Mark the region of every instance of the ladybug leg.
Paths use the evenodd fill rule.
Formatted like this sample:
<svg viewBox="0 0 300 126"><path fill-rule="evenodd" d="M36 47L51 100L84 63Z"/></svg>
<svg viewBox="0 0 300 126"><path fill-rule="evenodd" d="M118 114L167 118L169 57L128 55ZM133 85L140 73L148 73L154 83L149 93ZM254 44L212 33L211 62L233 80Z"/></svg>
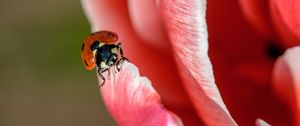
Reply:
<svg viewBox="0 0 300 126"><path fill-rule="evenodd" d="M110 72L111 70L109 68L108 71L107 79L110 80L110 75L111 77Z"/></svg>
<svg viewBox="0 0 300 126"><path fill-rule="evenodd" d="M120 54L120 58L116 63L116 67L119 72L122 66L122 64L125 60L129 61L125 56L124 58L124 54L123 51L121 47L121 43L119 43L117 44Z"/></svg>
<svg viewBox="0 0 300 126"><path fill-rule="evenodd" d="M104 81L98 86L101 86L101 88L104 84L105 83L105 79L103 75L101 74L104 72L108 70L109 69L102 69L98 67L98 71L99 77Z"/></svg>
<svg viewBox="0 0 300 126"><path fill-rule="evenodd" d="M103 80L101 84L100 83L99 88L101 86L102 87L104 85L105 81L105 79L102 74L99 74L100 78Z"/></svg>
<svg viewBox="0 0 300 126"><path fill-rule="evenodd" d="M117 73L118 72L116 67L113 67L115 73Z"/></svg>
<svg viewBox="0 0 300 126"><path fill-rule="evenodd" d="M121 47L121 43L118 43L117 46L120 52L121 57L123 57L123 51Z"/></svg>
<svg viewBox="0 0 300 126"><path fill-rule="evenodd" d="M117 61L116 66L117 71L120 71L122 67L124 61L129 61L126 57L122 57Z"/></svg>
<svg viewBox="0 0 300 126"><path fill-rule="evenodd" d="M117 46L119 50L121 59L124 58L125 58L124 55L123 51L121 47L121 43L118 43ZM129 61L127 58L125 59Z"/></svg>

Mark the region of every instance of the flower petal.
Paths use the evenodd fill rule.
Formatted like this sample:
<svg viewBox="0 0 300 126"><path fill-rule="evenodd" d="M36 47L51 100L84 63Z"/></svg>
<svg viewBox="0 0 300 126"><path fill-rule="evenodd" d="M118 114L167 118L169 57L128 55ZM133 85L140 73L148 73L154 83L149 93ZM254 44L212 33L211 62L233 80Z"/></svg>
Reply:
<svg viewBox="0 0 300 126"><path fill-rule="evenodd" d="M164 102L185 106L189 103L188 99L184 91L182 91L182 87L177 83L181 83L181 80L176 76L179 76L177 70L173 68L175 68L175 64L170 54L164 53L160 51L147 46L140 41L143 41L138 38L132 29L130 20L129 19L127 11L126 1L120 0L82 0L83 7L92 26L92 31L107 30L113 31L119 34L119 39L122 43L123 50L127 58L128 58L140 69L141 73L146 75L150 78L153 83L154 87L156 87L158 91L161 95Z"/></svg>
<svg viewBox="0 0 300 126"><path fill-rule="evenodd" d="M108 109L112 116L119 125L126 126L165 126L179 126L183 125L180 119L174 114L163 107L159 94L155 91L150 82L146 77L140 77L138 69L132 64L125 61L122 65L121 71L112 75L111 75L110 79L106 81L104 86L100 88L103 99ZM100 84L102 79L98 77ZM111 73L115 72L111 70Z"/></svg>
<svg viewBox="0 0 300 126"><path fill-rule="evenodd" d="M206 125L216 125L220 126L225 125L227 126L236 125L235 121L232 118L223 102L217 87L215 83L212 70L212 66L208 57L207 27L205 18L206 8L206 0L179 0L175 1L171 0L161 0L159 4L162 13L163 19L167 29L168 34L175 52L175 55L177 59L177 64L179 67L181 75L184 80L186 89L192 99L199 116L203 119Z"/></svg>
<svg viewBox="0 0 300 126"><path fill-rule="evenodd" d="M300 125L300 46L296 46L298 47L291 48L286 51L284 55L277 60L275 65L274 68L272 82L273 80L273 88L275 93L282 101L286 103L290 106L291 110L294 114L294 118L296 122L297 125Z"/></svg>
<svg viewBox="0 0 300 126"><path fill-rule="evenodd" d="M165 107L171 110L179 116L183 121L185 125L196 123L197 124L201 123L195 112L194 108L192 107L191 102L182 86L182 81L180 78L175 62L170 53L166 51L164 52L145 44L135 32L133 28L135 24L131 22L129 15L127 4L127 1L121 0L82 0L83 7L90 22L92 26L92 31L107 30L113 31L119 34L119 39L122 43L122 46L126 57L139 68L141 74L146 75L151 81L154 87L159 94ZM137 11L143 11L142 9ZM144 31L148 31L145 28ZM135 5L131 5L131 7Z"/></svg>
<svg viewBox="0 0 300 126"><path fill-rule="evenodd" d="M281 15L283 23L284 23L288 30L289 29L292 33L290 34L295 34L298 39L300 38L300 5L300 1L298 0L273 0L274 2L274 4L273 4L278 10L278 14ZM299 40L297 43L300 44Z"/></svg>
<svg viewBox="0 0 300 126"><path fill-rule="evenodd" d="M300 6L300 2L296 2L296 0L290 0L286 1L278 0L271 0L270 3L271 14L272 20L278 35L279 35L283 45L287 48L295 46L300 44L300 15L300 9L296 6Z"/></svg>
<svg viewBox="0 0 300 126"><path fill-rule="evenodd" d="M257 119L256 120L256 126L272 126L263 120L259 118Z"/></svg>
<svg viewBox="0 0 300 126"><path fill-rule="evenodd" d="M269 13L269 0L239 0L240 5L243 12L247 19L255 29L256 31L264 37L269 39L273 37L273 32L270 14Z"/></svg>
<svg viewBox="0 0 300 126"><path fill-rule="evenodd" d="M207 14L207 18L209 37L209 55L213 64L213 68L216 82L228 109L235 120L240 125L253 125L258 116L265 119L270 123L276 125L291 125L292 123L291 116L287 109L288 107L284 106L272 93L270 89L270 81L272 70L273 63L276 56L272 58L268 56L268 44L257 35L254 32L244 18L240 10L239 5L237 0L221 1L223 0L209 0L208 3ZM257 76L257 71L268 74L267 77Z"/></svg>
<svg viewBox="0 0 300 126"><path fill-rule="evenodd" d="M163 51L170 51L169 43L164 28L162 24L163 24L158 12L155 0L128 0L129 12L130 18L133 24L133 27L138 35L148 44Z"/></svg>

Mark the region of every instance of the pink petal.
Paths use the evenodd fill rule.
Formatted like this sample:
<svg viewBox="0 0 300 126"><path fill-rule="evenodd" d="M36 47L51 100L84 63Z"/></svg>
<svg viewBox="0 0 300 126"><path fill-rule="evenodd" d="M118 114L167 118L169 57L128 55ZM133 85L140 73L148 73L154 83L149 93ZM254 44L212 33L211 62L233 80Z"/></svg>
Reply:
<svg viewBox="0 0 300 126"><path fill-rule="evenodd" d="M83 7L92 26L92 31L107 30L114 31L119 34L119 39L122 43L122 45L125 54L134 64L138 66L142 74L147 75L153 82L153 84L161 94L163 101L170 103L174 103L178 104L183 105L189 104L188 99L182 91L182 86L179 85L180 81L178 78L178 73L176 69L174 69L175 65L170 54L163 53L157 50L147 46L137 36L132 29L130 20L127 13L128 9L126 5L127 1L119 0L82 0ZM177 93L181 92L183 93Z"/></svg>
<svg viewBox="0 0 300 126"><path fill-rule="evenodd" d="M133 24L133 27L138 35L149 45L150 45L163 51L169 51L170 49L168 40L164 29L163 24L158 12L155 0L129 0L128 2L130 18Z"/></svg>
<svg viewBox="0 0 300 126"><path fill-rule="evenodd" d="M185 125L196 123L197 124L202 123L197 116L195 111L191 104L191 102L181 84L182 82L180 79L179 74L171 54L167 51L164 52L155 48L155 44L151 47L143 40L147 40L147 37L144 37L137 36L136 32L139 26L135 26L136 24L132 23L129 16L129 12L132 13L132 11L128 11L127 1L121 0L82 0L83 7L92 26L92 31L106 30L110 30L118 33L120 42L122 42L122 46L126 57L133 63L138 67L142 75L146 75L151 81L154 87L159 94L165 107L171 110L179 116L183 121ZM154 36L152 37L157 37L157 35L152 33L148 33ZM162 43L170 43L165 41L159 41ZM136 6L136 4L131 4L130 7ZM136 10L139 11L145 11L143 10ZM158 39L152 39L156 41ZM144 38L142 40L139 38ZM148 29L143 30L147 31Z"/></svg>
<svg viewBox="0 0 300 126"><path fill-rule="evenodd" d="M296 46L298 47L291 48L286 51L285 54L278 59L274 67L273 76L272 81L273 79L273 88L276 95L284 102L290 106L291 110L294 114L294 118L296 122L297 125L300 125L300 46Z"/></svg>
<svg viewBox="0 0 300 126"><path fill-rule="evenodd" d="M206 0L179 0L175 1L171 0L160 0L159 4L169 37L173 46L177 60L177 64L179 67L182 78L184 79L185 85L184 85L190 96L197 111L199 116L203 119L206 125L219 126L225 125L226 126L237 125L232 118L223 102L217 87L214 81L214 78L211 63L207 53L208 51L207 33L205 16L206 12Z"/></svg>
<svg viewBox="0 0 300 126"><path fill-rule="evenodd" d="M138 69L132 64L127 62L123 63L121 71L115 74L116 75L111 75L110 80L107 80L104 86L100 88L101 93L105 103L108 109L112 116L119 125L126 126L168 126L170 125L179 126L183 125L180 119L174 114L162 106L159 94L153 88L150 81L145 77L140 77ZM100 84L102 79L98 78Z"/></svg>
<svg viewBox="0 0 300 126"><path fill-rule="evenodd" d="M264 37L269 39L273 37L273 31L270 14L269 13L269 0L239 0L242 12L243 12L246 18L255 29L258 33Z"/></svg>

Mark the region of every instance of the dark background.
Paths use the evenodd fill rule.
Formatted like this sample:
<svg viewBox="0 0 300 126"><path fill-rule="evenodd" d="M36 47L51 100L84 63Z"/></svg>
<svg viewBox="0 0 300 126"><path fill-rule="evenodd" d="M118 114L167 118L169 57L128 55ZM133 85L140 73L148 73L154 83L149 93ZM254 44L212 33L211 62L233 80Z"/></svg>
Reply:
<svg viewBox="0 0 300 126"><path fill-rule="evenodd" d="M80 50L83 38L90 32L89 24L81 7L80 1L74 0L63 0L51 1L29 0L24 1L18 0L0 0L0 52L1 56L0 69L0 126L7 126L81 126L86 125L91 126L108 125L112 125L113 122L104 107L97 87L97 83L95 71L86 71L83 66L80 56Z"/></svg>

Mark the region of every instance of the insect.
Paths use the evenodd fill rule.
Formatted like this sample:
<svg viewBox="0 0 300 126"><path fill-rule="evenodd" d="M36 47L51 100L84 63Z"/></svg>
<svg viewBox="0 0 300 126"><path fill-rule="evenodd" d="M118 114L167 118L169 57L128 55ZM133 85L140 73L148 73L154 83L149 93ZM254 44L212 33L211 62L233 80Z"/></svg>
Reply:
<svg viewBox="0 0 300 126"><path fill-rule="evenodd" d="M91 34L87 36L83 43L82 48L82 60L87 70L91 70L95 68L97 65L97 70L100 77L103 80L101 86L103 86L105 82L105 77L101 74L107 71L108 71L108 76L110 76L110 69L114 67L115 68L116 68L119 72L121 68L121 64L126 60L128 61L128 59L123 55L123 51L121 47L121 43L117 43L118 37L119 36L115 33L110 31L100 31Z"/></svg>

